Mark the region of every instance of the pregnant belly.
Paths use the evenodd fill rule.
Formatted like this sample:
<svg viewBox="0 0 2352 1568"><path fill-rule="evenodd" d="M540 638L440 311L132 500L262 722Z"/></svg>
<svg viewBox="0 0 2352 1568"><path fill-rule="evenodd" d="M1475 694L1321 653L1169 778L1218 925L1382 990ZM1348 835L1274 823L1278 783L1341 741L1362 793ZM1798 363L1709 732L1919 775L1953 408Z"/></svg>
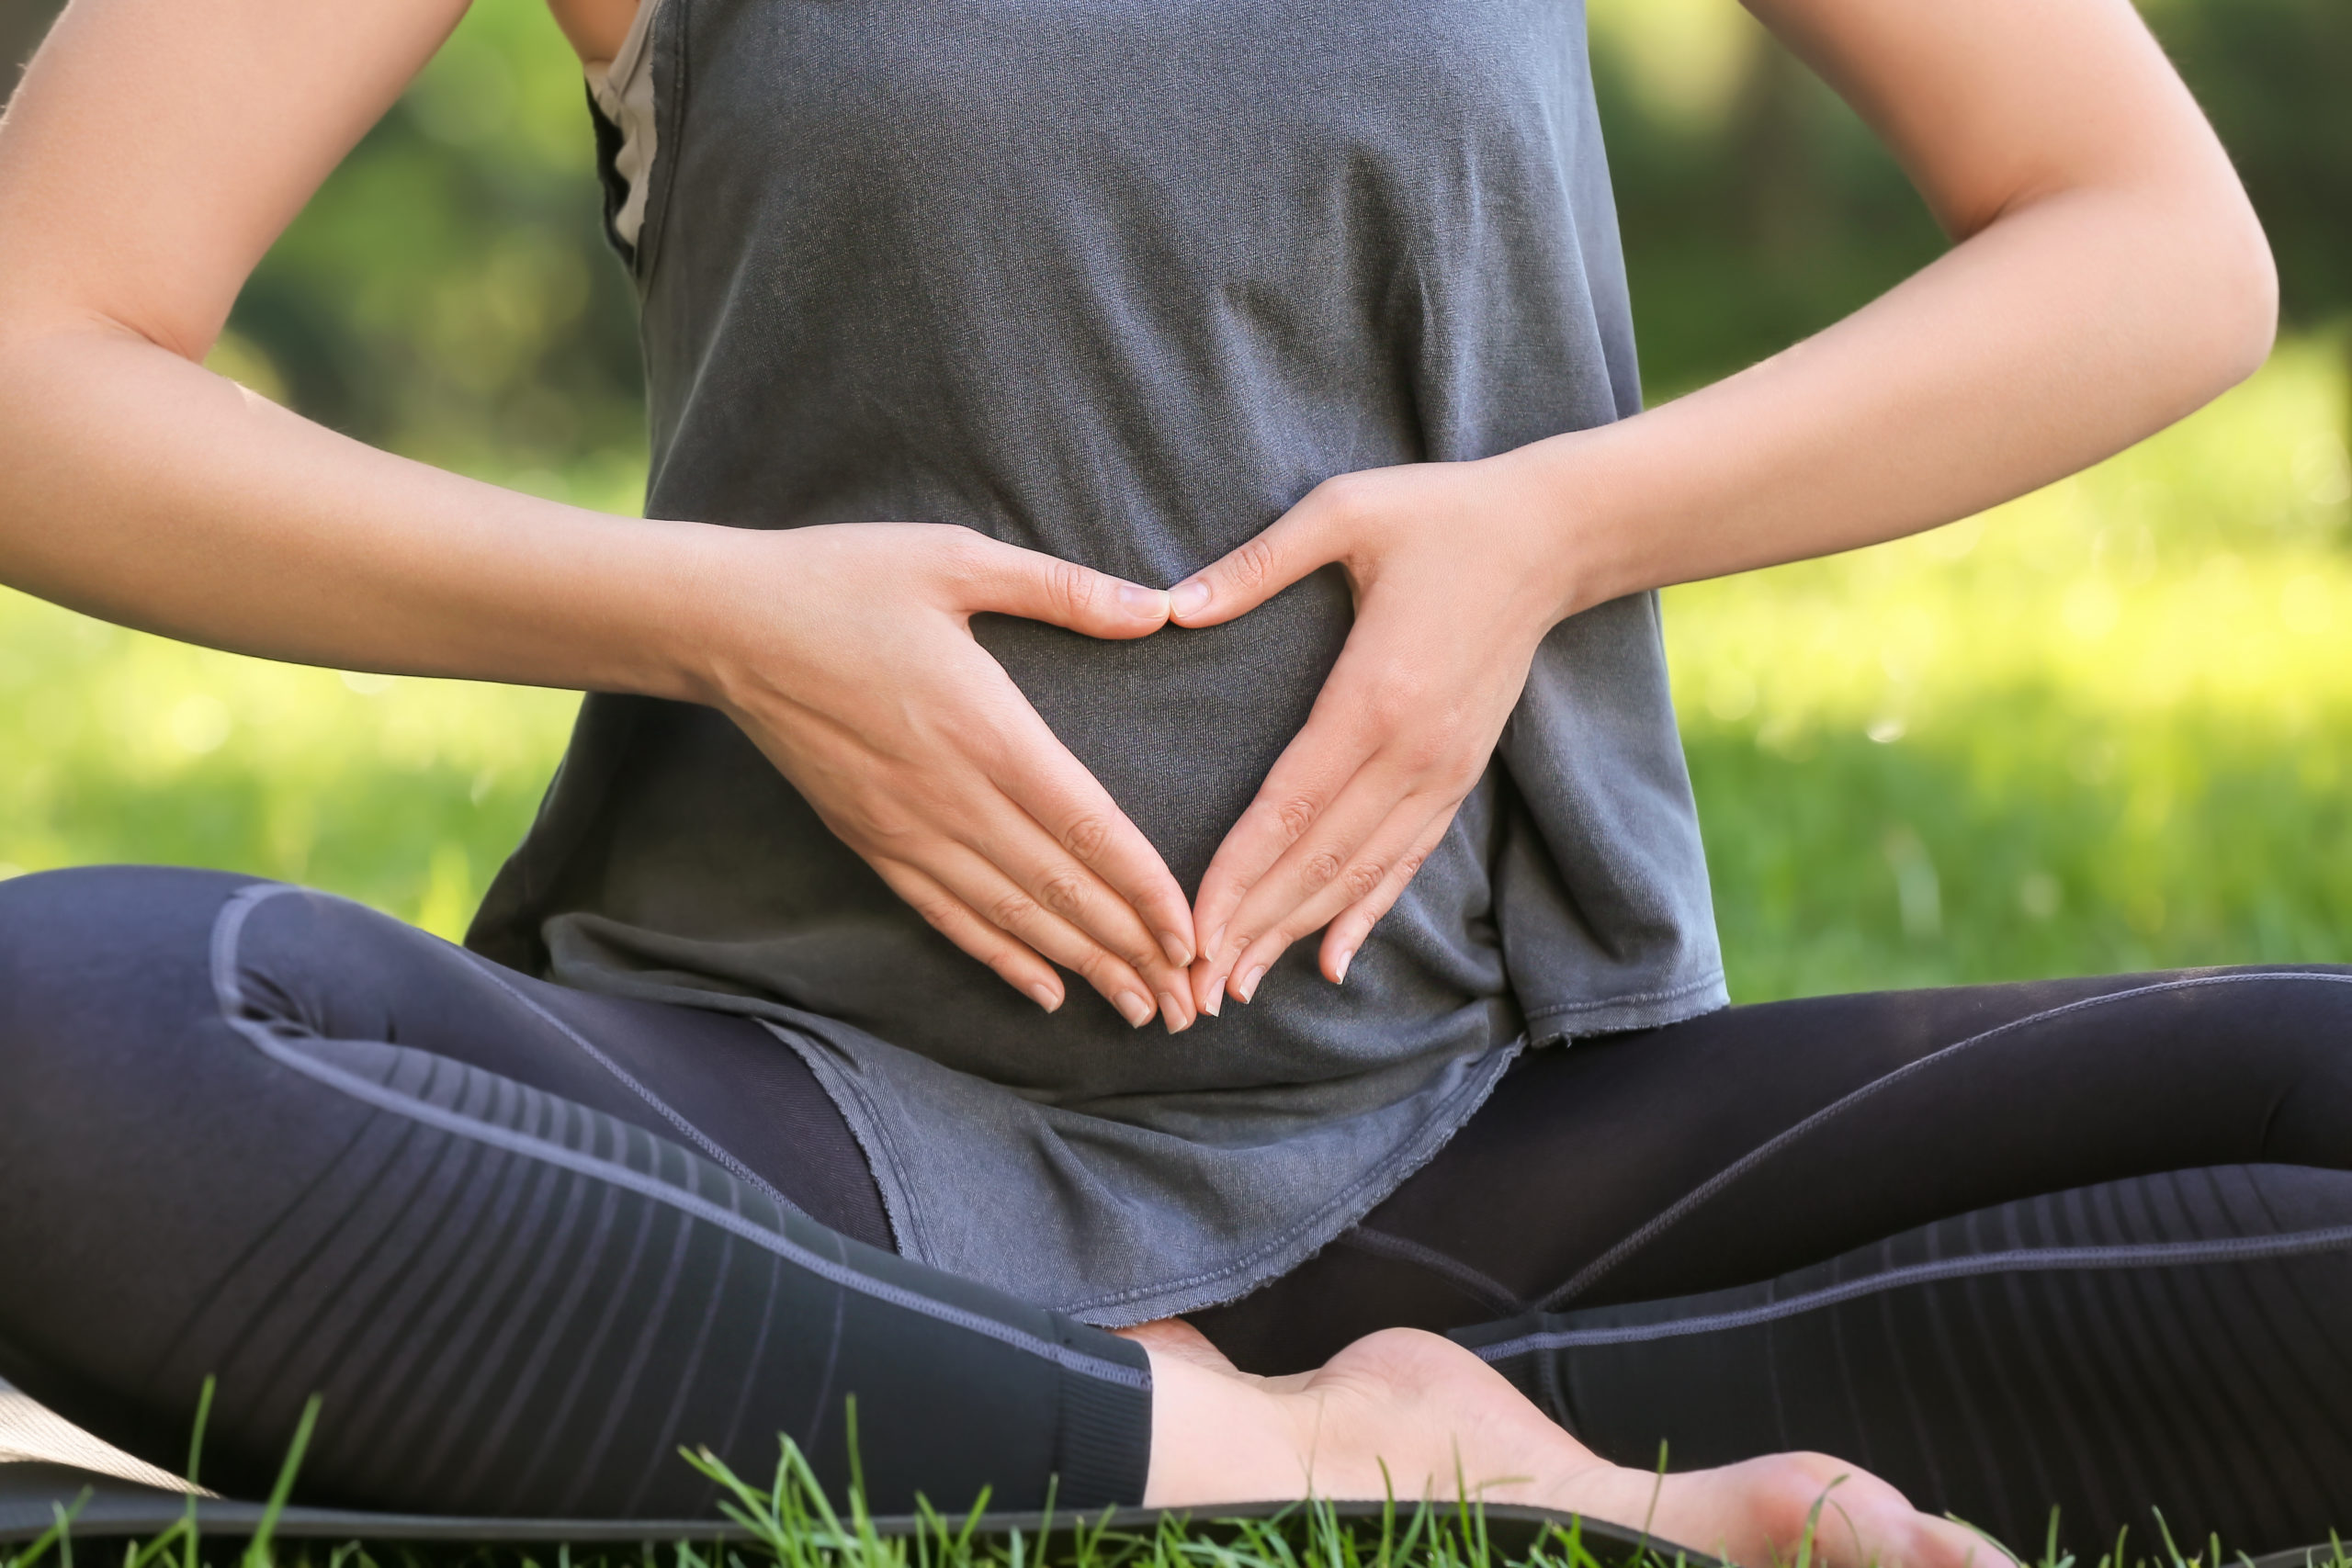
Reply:
<svg viewBox="0 0 2352 1568"><path fill-rule="evenodd" d="M1156 846L1190 895L1219 844L1306 717L1352 623L1349 590L1338 568L1326 568L1236 622L1197 630L1171 628L1133 642L1102 641L1032 621L995 615L975 617L974 635L1007 670L1049 726Z"/></svg>
<svg viewBox="0 0 2352 1568"><path fill-rule="evenodd" d="M1174 1038L1136 1032L1083 985L1049 1016L931 931L820 821L806 802L721 715L687 705L641 704L625 759L607 779L608 807L558 882L542 931L557 977L585 987L691 997L713 991L781 1002L1039 1100L1138 1122L1234 1116L1244 1100L1273 1115L1312 1084L1317 1112L1381 1106L1413 1089L1438 1061L1509 1038L1500 963L1487 928L1486 829L1458 822L1338 988L1313 974L1313 942L1297 944L1262 985L1257 1001ZM1187 894L1309 712L1352 621L1345 579L1320 572L1233 624L1125 642L1099 641L1017 618L978 617L973 628L1052 728L1161 853Z"/></svg>

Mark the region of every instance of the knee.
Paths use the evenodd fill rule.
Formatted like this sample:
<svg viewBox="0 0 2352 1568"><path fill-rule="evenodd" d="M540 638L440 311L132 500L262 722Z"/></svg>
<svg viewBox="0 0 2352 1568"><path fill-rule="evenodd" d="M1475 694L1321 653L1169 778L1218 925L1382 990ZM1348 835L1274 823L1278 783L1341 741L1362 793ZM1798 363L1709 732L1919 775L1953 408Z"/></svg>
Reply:
<svg viewBox="0 0 2352 1568"><path fill-rule="evenodd" d="M254 879L223 873L164 867L104 866L32 874L0 882L0 1057L22 1065L28 1052L46 1054L122 1039L138 1016L170 997L176 1006L203 973L212 919L228 896Z"/></svg>

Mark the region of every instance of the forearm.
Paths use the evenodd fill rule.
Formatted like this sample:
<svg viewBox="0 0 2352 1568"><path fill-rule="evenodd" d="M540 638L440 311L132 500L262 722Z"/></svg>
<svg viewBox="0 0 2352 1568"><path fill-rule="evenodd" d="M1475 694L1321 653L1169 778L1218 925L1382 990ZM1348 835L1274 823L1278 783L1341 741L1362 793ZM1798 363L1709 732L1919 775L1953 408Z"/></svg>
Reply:
<svg viewBox="0 0 2352 1568"><path fill-rule="evenodd" d="M266 657L339 667L696 697L696 617L709 613L713 558L735 531L617 518L505 491L377 451L305 421L127 330L96 320L0 335L0 581L123 625Z"/></svg>
<svg viewBox="0 0 2352 1568"><path fill-rule="evenodd" d="M1526 474L1545 496L1575 608L1637 590L1874 543L1962 517L2103 458L2208 400L2259 365L2275 328L2276 286L2267 244L2228 157L2129 0L1984 0L1942 7L1871 0L1746 0L1750 8L1871 124L1958 245L1939 262L1868 307L1793 349L1717 385L1613 427L1525 448Z"/></svg>
<svg viewBox="0 0 2352 1568"><path fill-rule="evenodd" d="M1575 564L1574 609L1634 592L1880 542L1969 515L2096 462L2180 417L2252 371L2268 347L2273 310L2267 255L2250 219L2226 206L2132 190L2085 189L2055 196L2006 216L1886 296L1806 342L1709 388L1614 425L1553 439L1514 454L1554 502L1551 518Z"/></svg>

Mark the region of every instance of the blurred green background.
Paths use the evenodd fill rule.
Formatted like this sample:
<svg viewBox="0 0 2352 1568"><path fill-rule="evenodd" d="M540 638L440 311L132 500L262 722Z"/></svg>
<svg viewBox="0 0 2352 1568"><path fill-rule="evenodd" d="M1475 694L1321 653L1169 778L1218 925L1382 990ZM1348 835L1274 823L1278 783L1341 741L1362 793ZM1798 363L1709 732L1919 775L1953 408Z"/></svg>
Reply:
<svg viewBox="0 0 2352 1568"><path fill-rule="evenodd" d="M2352 961L2352 7L2340 0L2146 0L2143 7L2237 156L2280 256L2289 326L2278 355L2256 379L2181 426L2097 469L1994 513L1898 545L1669 592L1669 647L1736 997L1747 1000L1833 989L2237 961ZM214 366L351 434L488 479L593 506L633 510L645 468L632 310L620 270L603 251L578 71L537 0L479 0L446 51L316 198L251 282ZM268 665L124 632L0 590L0 874L107 860L177 861L310 880L453 935L528 817L560 751L574 699L563 694ZM1595 52L1653 400L1747 363L1860 303L1938 252L1934 225L1868 134L1727 0L1590 0ZM48 20L39 0L0 0L0 59L23 59Z"/></svg>

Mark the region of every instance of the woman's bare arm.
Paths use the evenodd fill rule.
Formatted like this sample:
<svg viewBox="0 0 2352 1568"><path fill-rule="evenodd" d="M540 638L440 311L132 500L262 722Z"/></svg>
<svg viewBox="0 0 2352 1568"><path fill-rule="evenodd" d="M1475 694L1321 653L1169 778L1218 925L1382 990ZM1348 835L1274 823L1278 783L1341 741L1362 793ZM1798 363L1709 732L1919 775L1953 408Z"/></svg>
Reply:
<svg viewBox="0 0 2352 1568"><path fill-rule="evenodd" d="M1555 437L1480 463L1414 466L1344 476L1319 488L1264 534L1171 592L1175 619L1190 626L1227 621L1323 563L1345 563L1360 600L1356 628L1312 716L1206 873L1194 912L1204 947L1195 994L1213 1011L1224 991L1247 1001L1255 979L1289 943L1322 928L1322 971L1332 980L1401 891L1485 768L1544 635L1567 614L1635 592L1883 541L1962 517L2098 460L2191 411L2256 368L2271 344L2277 290L2267 243L2222 149L2127 0L1750 0L1756 10L1877 128L1958 244L1920 274L1815 337L1720 383L1616 424Z"/></svg>
<svg viewBox="0 0 2352 1568"><path fill-rule="evenodd" d="M256 0L174 6L103 1L70 6L27 74L0 133L0 577L29 592L127 624L249 652L345 666L687 694L687 679L639 629L639 596L613 604L615 556L639 555L645 585L668 580L645 528L460 479L365 447L288 413L199 367L246 275L325 175L392 100L463 14L461 0L318 6Z"/></svg>
<svg viewBox="0 0 2352 1568"><path fill-rule="evenodd" d="M548 0L549 10L583 64L608 64L616 57L638 11L639 0Z"/></svg>
<svg viewBox="0 0 2352 1568"><path fill-rule="evenodd" d="M125 624L252 654L351 668L520 682L704 701L728 712L899 893L967 952L1047 1008L1066 994L1053 963L1080 972L1137 1024L1164 1010L1170 1028L1191 1021L1181 966L1191 955L1190 909L1159 857L968 635L967 615L987 609L1051 620L1099 636L1143 636L1164 623L1166 597L948 526L865 525L770 533L610 517L464 479L347 440L209 373L199 365L251 268L329 171L396 96L463 14L460 0L74 0L30 68L0 130L0 582Z"/></svg>
<svg viewBox="0 0 2352 1568"><path fill-rule="evenodd" d="M2275 335L2278 288L2267 241L2223 149L2128 0L1976 0L1963 6L1901 0L1749 0L1750 7L1849 100L1887 142L1956 245L1944 257L1865 309L1751 369L1620 425L1532 448L1526 455L1573 512L1579 606L1634 591L1879 542L1976 513L2103 458L2193 411L2261 365Z"/></svg>

